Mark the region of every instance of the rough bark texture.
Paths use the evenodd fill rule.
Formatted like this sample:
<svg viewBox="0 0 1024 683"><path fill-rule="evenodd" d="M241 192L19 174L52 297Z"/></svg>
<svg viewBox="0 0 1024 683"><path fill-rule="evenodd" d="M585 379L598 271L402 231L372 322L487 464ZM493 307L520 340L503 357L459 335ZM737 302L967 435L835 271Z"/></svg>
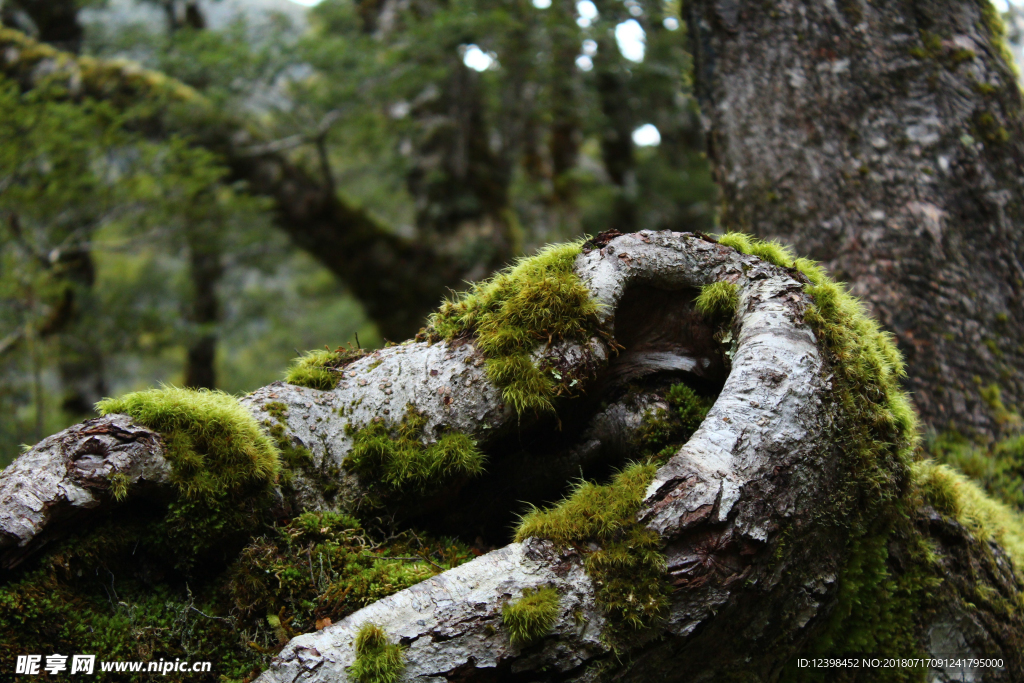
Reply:
<svg viewBox="0 0 1024 683"><path fill-rule="evenodd" d="M1008 420L989 387L998 386L1010 411L1024 401L1024 203L1021 198L1024 133L1020 92L998 31L1002 23L987 0L931 0L808 2L793 0L766 3L695 0L687 5L698 90L710 136L710 152L725 196L723 226L781 240L824 264L871 306L874 316L895 333L908 364L908 388L926 424L939 431L952 427L966 434L997 435Z"/></svg>
<svg viewBox="0 0 1024 683"><path fill-rule="evenodd" d="M188 136L223 157L233 180L246 182L249 192L274 199L278 226L348 285L387 339L402 339L415 334L427 313L453 288L459 287L465 276L464 268L453 258L439 253L424 243L397 237L362 209L352 207L339 197L334 187L291 162L287 155L261 143L243 123L225 118L193 90L162 75L121 63L107 63L58 52L13 30L0 28L0 73L28 89L44 83L66 86L65 96L111 101L115 106L153 112L135 123L148 135L162 137L176 133Z"/></svg>
<svg viewBox="0 0 1024 683"><path fill-rule="evenodd" d="M506 546L371 605L322 630L294 638L260 679L263 683L348 680L346 670L355 660L354 635L371 622L405 646L405 681L721 680L730 676L773 682L824 626L836 605L851 549L846 506L866 504L848 496L845 440L832 429L843 410L829 360L804 317L811 303L801 276L696 235L643 232L594 242L575 262L575 271L599 305L601 331L586 345L540 344L535 352L566 372L577 371L591 397L574 401L597 415L591 420L565 417L564 431L580 437L564 459L529 466L535 479L550 475L561 483L601 440L611 443L638 427L639 417L616 403L599 412L595 401L617 376L613 339L627 339L638 308L651 307L650 292L676 293L683 301L699 287L722 281L736 284L740 301L730 329L731 369L715 403L695 434L654 476L636 519L658 535L665 559L664 580L673 588L663 618L643 630L622 630L602 608L584 556L596 548L565 546L534 538ZM489 473L476 482L454 481L428 512L443 517L445 508L464 508L475 487L490 493L506 462L521 453L506 446L532 432L555 441L553 420L519 417L503 401L471 339L447 343L410 343L385 349L346 365L337 388L325 392L276 382L242 400L257 420L279 419L286 439L312 450L313 467L296 470L292 506L356 510L375 483L343 471L357 431L379 420L395 425L410 405L424 417L426 443L451 430L468 434L490 456ZM67 522L111 498L96 495L114 471L129 478L128 495L151 495L152 487L169 486L159 437L115 414L77 426L40 443L0 476L0 556L7 565L22 560ZM919 619L920 643L927 653L1003 657L1007 665L985 680L1012 681L1024 676L1024 623L998 609L998 600L1016 600L1022 587L1007 557L995 543L981 542L956 523L923 505L913 513L923 535L933 538L949 580ZM550 632L528 647L511 643L502 615L506 603L542 586L558 589L558 612ZM710 360L689 348L658 343L644 361L643 344L634 339L621 353L626 362L661 371L670 355L688 368L710 366ZM892 536L888 553L902 559L909 539ZM323 479L334 470L339 493L325 501ZM522 498L494 496L507 506Z"/></svg>

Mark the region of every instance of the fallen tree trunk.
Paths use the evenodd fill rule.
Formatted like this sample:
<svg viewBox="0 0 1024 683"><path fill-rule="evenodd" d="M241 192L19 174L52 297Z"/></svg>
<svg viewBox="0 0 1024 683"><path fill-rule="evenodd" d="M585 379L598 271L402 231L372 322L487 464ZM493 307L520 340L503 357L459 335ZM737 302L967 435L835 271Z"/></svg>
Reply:
<svg viewBox="0 0 1024 683"><path fill-rule="evenodd" d="M519 501L549 501L578 472L629 464L606 485L580 484L555 508L530 512L521 520L516 542L380 600L321 630L292 639L260 681L395 680L391 676L428 680L712 680L743 675L748 680L816 680L822 672L797 668L797 657L851 655L993 657L1001 666L975 671L988 680L1017 680L1024 671L1020 521L949 471L913 460L916 423L897 382L901 361L888 340L819 269L772 246L729 235L719 243L699 235L643 232L548 250L444 308L433 318L426 339L368 354L341 351L310 356L284 382L262 388L233 407L262 422L285 455L288 480L278 479L276 509L388 514L394 528L420 525L469 538L501 539ZM232 496L253 496L250 486L276 480L266 435L232 433L231 466L191 463L193 452L219 453L211 412L183 452L180 416L152 408L167 392L104 402L107 416L47 439L0 474L0 551L7 565L20 561L72 522L123 500L219 485ZM717 397L690 440L662 447L657 416L666 399L681 412L694 408L672 392L696 393L687 384ZM947 667L919 662L913 667L945 677ZM658 388L666 374L684 383Z"/></svg>

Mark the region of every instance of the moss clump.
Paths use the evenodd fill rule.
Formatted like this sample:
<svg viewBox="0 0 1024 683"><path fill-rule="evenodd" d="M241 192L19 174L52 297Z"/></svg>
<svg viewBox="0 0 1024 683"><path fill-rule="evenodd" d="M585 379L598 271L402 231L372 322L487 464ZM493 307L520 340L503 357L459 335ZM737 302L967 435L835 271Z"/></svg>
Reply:
<svg viewBox="0 0 1024 683"><path fill-rule="evenodd" d="M586 570L594 582L597 602L616 624L638 629L653 625L667 607L669 588L664 574L665 564L659 536L635 520L647 487L653 479L657 467L651 463L631 465L613 477L611 483L603 485L582 481L567 498L548 510L533 509L523 517L516 534L517 542L532 537L548 538L561 546L574 546L585 555ZM591 550L591 542L600 546L598 550Z"/></svg>
<svg viewBox="0 0 1024 683"><path fill-rule="evenodd" d="M278 449L260 427L253 416L230 395L217 391L164 387L101 400L96 406L101 415L120 413L128 414L140 423L162 433L165 445L164 454L172 466L172 479L187 498L213 498L223 494L240 494L254 485L268 487L276 480L280 465Z"/></svg>
<svg viewBox="0 0 1024 683"><path fill-rule="evenodd" d="M398 535L382 545L379 536L351 516L332 512L306 512L254 541L241 552L229 571L228 588L234 612L247 628L256 629L268 615L274 615L287 637L316 629L316 622L325 618L337 621L367 605L471 559L473 555L467 547L455 541L433 538L423 533Z"/></svg>
<svg viewBox="0 0 1024 683"><path fill-rule="evenodd" d="M541 413L554 411L553 398L567 390L573 378L559 377L536 366L529 353L540 342L572 341L585 342L597 331L596 306L588 291L573 270L573 264L581 250L582 242L546 247L533 257L521 259L516 265L473 287L455 300L448 301L430 318L425 338L452 341L474 338L478 349L486 356L488 377L502 389L504 400L520 414L530 411Z"/></svg>
<svg viewBox="0 0 1024 683"><path fill-rule="evenodd" d="M225 679L254 678L270 658L242 644L259 636L237 627L234 619L228 618L230 606L218 584L193 577L184 577L175 570L171 551L158 542L165 529L158 511L129 501L88 531L66 537L52 547L42 557L32 558L32 566L9 574L0 592L0 670L14 672L16 655L39 653L89 653L101 660L199 660L211 652L217 655L216 672L206 674L170 672L165 680L177 682L216 683ZM122 681L125 674L102 673L97 665L94 676L96 681ZM182 547L172 552L188 552Z"/></svg>
<svg viewBox="0 0 1024 683"><path fill-rule="evenodd" d="M669 387L665 394L665 399L670 409L650 411L645 415L637 437L641 455L660 465L674 455L699 427L713 404L713 399L702 396L685 383L679 383Z"/></svg>
<svg viewBox="0 0 1024 683"><path fill-rule="evenodd" d="M346 468L364 477L370 484L382 486L387 492L415 491L426 493L456 478L476 476L483 471L485 457L478 449L474 440L460 432L450 432L443 435L433 444L427 445L423 443L426 418L409 405L399 425L389 426L379 417L362 428L352 432L353 446L344 463Z"/></svg>
<svg viewBox="0 0 1024 683"><path fill-rule="evenodd" d="M759 240L740 232L728 232L718 239L719 243L733 248L742 253L756 256L774 265L784 268L794 268L795 259L790 248L775 240L767 241Z"/></svg>
<svg viewBox="0 0 1024 683"><path fill-rule="evenodd" d="M383 629L371 623L364 623L358 632L355 643L356 659L349 671L352 677L361 683L393 683L398 680L405 666L405 658L404 649L399 645L391 643Z"/></svg>
<svg viewBox="0 0 1024 683"><path fill-rule="evenodd" d="M368 354L364 349L339 347L333 351L326 349L309 351L293 361L285 376L285 382L292 384L325 391L334 389L341 380L343 368Z"/></svg>
<svg viewBox="0 0 1024 683"><path fill-rule="evenodd" d="M738 285L729 282L720 281L702 286L701 291L695 301L696 310L706 317L710 318L730 316L735 313L739 303Z"/></svg>
<svg viewBox="0 0 1024 683"><path fill-rule="evenodd" d="M976 444L956 434L944 434L933 438L926 449L937 462L948 465L965 474L982 485L989 494L1020 512L1024 512L1024 435L1008 438L990 445Z"/></svg>
<svg viewBox="0 0 1024 683"><path fill-rule="evenodd" d="M926 502L942 514L953 518L968 529L981 541L993 540L1003 547L1011 557L1017 567L1024 567L1024 514L990 498L978 484L950 467L930 461L914 463L912 470L915 484Z"/></svg>
<svg viewBox="0 0 1024 683"><path fill-rule="evenodd" d="M502 613L503 624L508 630L510 641L518 647L528 646L550 632L556 621L559 613L559 598L557 590L552 587L543 587L536 590L527 588L518 600L505 604Z"/></svg>

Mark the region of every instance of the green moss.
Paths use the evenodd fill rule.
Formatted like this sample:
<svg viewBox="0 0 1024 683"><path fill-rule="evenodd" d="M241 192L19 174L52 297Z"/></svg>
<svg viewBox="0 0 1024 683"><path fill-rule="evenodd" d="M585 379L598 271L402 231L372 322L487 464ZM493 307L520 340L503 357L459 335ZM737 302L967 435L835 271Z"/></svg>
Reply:
<svg viewBox="0 0 1024 683"><path fill-rule="evenodd" d="M32 568L6 575L0 596L0 669L13 672L17 654L84 653L95 654L99 660L202 660L204 653L217 653L216 671L208 674L169 673L165 680L179 682L218 683L221 675L235 680L260 671L270 658L241 644L258 637L237 627L219 586L193 579L186 585L166 555L154 553L156 536L162 532L161 520L146 510L121 508L112 514L118 515L85 532L65 538L42 557L33 559ZM124 681L124 674L102 673L98 666L90 681Z"/></svg>
<svg viewBox="0 0 1024 683"><path fill-rule="evenodd" d="M735 283L719 281L702 286L700 293L695 301L696 311L709 318L733 316L739 303L739 288Z"/></svg>
<svg viewBox="0 0 1024 683"><path fill-rule="evenodd" d="M502 620L509 633L510 641L518 647L525 647L535 642L550 632L556 621L559 613L559 598L557 590L552 587L543 587L536 590L526 589L518 600L508 603L503 607Z"/></svg>
<svg viewBox="0 0 1024 683"><path fill-rule="evenodd" d="M1014 58L1008 46L1005 23L997 10L990 0L979 0L983 30L988 33L991 44L1000 56L1006 67L1014 76L1018 76L1018 69Z"/></svg>
<svg viewBox="0 0 1024 683"><path fill-rule="evenodd" d="M266 403L262 408L273 420L264 421L264 425L277 445L285 467L282 471L282 478L290 478L292 469L310 467L313 463L312 453L303 445L295 445L291 439L287 437L286 430L287 406L280 401Z"/></svg>
<svg viewBox="0 0 1024 683"><path fill-rule="evenodd" d="M503 390L503 399L520 414L554 412L554 396L568 391L574 378L555 376L557 370L538 368L529 355L538 344L565 341L586 342L597 330L596 306L588 291L573 270L574 261L581 251L581 242L546 247L535 256L522 259L512 267L477 285L456 299L445 302L430 319L425 335L427 339L453 341L474 338L478 349L486 356L488 377Z"/></svg>
<svg viewBox="0 0 1024 683"><path fill-rule="evenodd" d="M390 426L378 418L362 428L353 432L353 446L343 465L351 471L360 474L370 485L383 487L386 492L416 491L425 493L457 478L475 476L483 471L485 456L477 449L475 441L462 432L450 432L442 435L435 443L428 445L423 443L426 420L410 403L399 425Z"/></svg>
<svg viewBox="0 0 1024 683"><path fill-rule="evenodd" d="M115 472L108 477L109 490L112 497L118 502L122 502L127 498L129 482L128 476L119 472Z"/></svg>
<svg viewBox="0 0 1024 683"><path fill-rule="evenodd" d="M326 349L308 351L294 361L285 376L285 381L291 384L325 391L335 389L342 376L342 369L353 362L368 354L364 349L340 347L333 351Z"/></svg>
<svg viewBox="0 0 1024 683"><path fill-rule="evenodd" d="M790 248L776 241L762 241L740 232L728 232L719 238L719 243L733 248L742 253L754 255L779 267L790 268L794 267L794 258Z"/></svg>
<svg viewBox="0 0 1024 683"><path fill-rule="evenodd" d="M999 124L994 115L988 111L982 111L975 113L973 118L974 122L974 131L979 137L992 144L997 145L1005 144L1009 139L1009 133L1005 127Z"/></svg>
<svg viewBox="0 0 1024 683"><path fill-rule="evenodd" d="M404 649L399 645L391 643L383 629L371 623L364 623L358 632L355 643L356 659L349 671L352 677L361 683L393 683L398 680L405 666L405 658Z"/></svg>
<svg viewBox="0 0 1024 683"><path fill-rule="evenodd" d="M269 487L276 479L280 466L279 451L249 412L233 397L222 392L165 387L102 400L96 406L101 415L124 412L142 424L160 432L164 438L164 455L172 465L172 480L187 498L214 498L222 494L238 494L252 487Z"/></svg>
<svg viewBox="0 0 1024 683"><path fill-rule="evenodd" d="M249 544L230 568L228 586L234 610L244 624L253 628L270 613L279 619L288 636L314 630L317 621L326 618L336 621L369 604L471 559L473 555L465 545L446 539L437 540L422 532L399 534L386 543L352 516L333 512L306 512Z"/></svg>
<svg viewBox="0 0 1024 683"><path fill-rule="evenodd" d="M978 483L992 496L1020 512L1024 512L1024 435L1010 437L991 444L978 444L952 432L931 438L926 450L937 462L948 465L965 474Z"/></svg>
<svg viewBox="0 0 1024 683"><path fill-rule="evenodd" d="M668 602L669 589L664 573L665 561L658 535L637 522L635 516L657 468L652 463L631 465L615 476L608 485L580 482L570 495L555 507L544 510L534 508L523 517L516 534L517 542L532 537L549 538L559 546L574 546L585 555L585 567L595 586L597 603L607 612L615 626L639 629L653 625L663 614ZM607 634L615 638L624 635L620 627L617 633ZM590 543L600 546L594 551Z"/></svg>
<svg viewBox="0 0 1024 683"><path fill-rule="evenodd" d="M713 399L701 396L684 382L670 386L665 395L666 402L670 405L668 410L653 410L646 413L638 431L637 440L642 456L657 464L661 464L677 452L682 445L690 438L704 420L713 403Z"/></svg>

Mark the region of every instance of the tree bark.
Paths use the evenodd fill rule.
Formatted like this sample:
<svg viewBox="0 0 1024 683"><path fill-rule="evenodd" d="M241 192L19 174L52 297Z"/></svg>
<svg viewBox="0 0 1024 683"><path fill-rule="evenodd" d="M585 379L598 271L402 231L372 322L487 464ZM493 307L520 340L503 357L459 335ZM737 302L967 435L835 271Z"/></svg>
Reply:
<svg viewBox="0 0 1024 683"><path fill-rule="evenodd" d="M664 577L673 587L663 619L621 641L600 604L583 556L595 548L556 545L535 537L514 543L364 608L337 624L293 639L260 681L337 681L355 660L354 634L371 622L406 646L404 680L713 680L742 675L757 681L777 681L837 609L843 574L855 546L842 519L873 503L849 496L847 436L834 430L845 418L832 359L805 319L812 302L797 271L783 269L696 235L644 232L593 242L573 267L598 305L601 333L585 344L539 344L533 355L581 378L586 395L565 407L563 430L580 442L592 442L616 406L599 413L590 430L577 430L569 419L574 404L593 416L619 362L656 372L667 367L708 368L711 354L696 351L688 328L684 344L649 343L636 329L665 330L666 300L684 303L700 286L729 281L738 287L738 307L728 332L731 369L715 404L692 438L656 472L635 518L658 537L665 556ZM454 430L468 435L490 456L489 474L470 486L454 481L426 514L437 517L466 504L475 489L494 492L504 461L519 454L502 446L533 434L550 443L558 432L554 420L516 415L486 374L484 359L471 340L394 345L346 366L337 388L327 392L275 382L241 401L260 422L275 409L288 439L311 450L315 467L296 471L293 505L298 509L356 508L372 483L343 470L357 429L379 420L395 425L409 405L423 415L427 442ZM40 443L0 475L0 558L7 565L17 564L66 525L111 502L103 490L112 471L127 477L129 495L148 495L169 482L158 435L123 416L112 415L71 428ZM887 540L890 556L904 563L913 540L927 539L947 580L918 618L917 636L924 652L1004 658L1004 668L985 672L986 681L1013 681L1024 675L1024 621L994 598L1019 602L1024 583L999 545L978 540L964 527L889 483L875 496L899 495L908 507L913 537L894 535ZM550 632L529 648L512 643L502 622L503 604L541 586L559 590L558 613ZM526 468L533 478L569 478L573 467L544 467L551 459ZM338 466L340 492L329 504L324 497L322 473ZM979 582L990 590L985 601L969 602ZM501 500L510 507L519 498L515 490ZM618 419L628 433L637 420ZM908 474L892 463L895 480ZM586 447L577 446L574 457L585 457Z"/></svg>
<svg viewBox="0 0 1024 683"><path fill-rule="evenodd" d="M781 240L824 264L870 306L874 315L895 335L908 363L908 388L927 426L938 431L952 428L967 435L994 436L1015 424L1010 413L1024 402L1024 202L1021 197L1024 132L1020 89L1006 55L1000 19L987 0L903 0L878 4L858 0L818 3L795 0L766 3L696 0L687 4L698 94L709 133L709 151L725 198L722 222L727 227Z"/></svg>

